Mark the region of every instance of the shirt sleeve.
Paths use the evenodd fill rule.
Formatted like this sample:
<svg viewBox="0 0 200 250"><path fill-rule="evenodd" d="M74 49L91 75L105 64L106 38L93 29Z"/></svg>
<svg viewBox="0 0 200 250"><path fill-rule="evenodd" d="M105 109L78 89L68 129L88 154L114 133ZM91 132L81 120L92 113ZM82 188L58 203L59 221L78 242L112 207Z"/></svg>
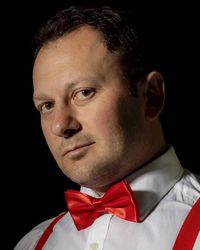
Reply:
<svg viewBox="0 0 200 250"><path fill-rule="evenodd" d="M50 224L53 219L50 219L40 224L34 228L23 237L17 244L14 249L15 250L34 250L35 247L39 239L48 225Z"/></svg>
<svg viewBox="0 0 200 250"><path fill-rule="evenodd" d="M200 233L199 233L196 240L194 245L193 250L199 250L200 248Z"/></svg>

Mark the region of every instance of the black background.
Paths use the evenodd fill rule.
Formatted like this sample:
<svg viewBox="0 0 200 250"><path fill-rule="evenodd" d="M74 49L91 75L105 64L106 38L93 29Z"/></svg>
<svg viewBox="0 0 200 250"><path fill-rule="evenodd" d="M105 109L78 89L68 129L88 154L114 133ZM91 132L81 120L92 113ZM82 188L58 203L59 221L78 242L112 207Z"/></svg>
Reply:
<svg viewBox="0 0 200 250"><path fill-rule="evenodd" d="M29 1L25 3L9 3L1 8L3 14L1 24L2 44L1 49L2 61L1 90L2 102L1 107L2 141L2 184L3 210L2 215L6 218L5 233L5 249L12 249L19 239L34 226L43 221L56 215L65 209L63 191L70 187L77 188L75 184L71 182L64 176L56 165L45 143L40 129L39 116L33 106L32 101L32 59L30 51L31 39L41 23L61 9L70 5L79 3L82 1L56 1L52 3L41 1ZM175 6L168 1L162 1L158 3L151 1L126 3L123 0L123 4L115 4L134 10L137 19L144 36L150 58L154 61L157 68L165 76L167 97L162 117L163 126L165 131L167 141L174 145L183 166L200 175L200 170L198 162L199 154L199 94L198 90L199 80L199 47L197 39L199 31L197 7L190 0L190 4L181 2ZM99 1L104 4L112 1Z"/></svg>

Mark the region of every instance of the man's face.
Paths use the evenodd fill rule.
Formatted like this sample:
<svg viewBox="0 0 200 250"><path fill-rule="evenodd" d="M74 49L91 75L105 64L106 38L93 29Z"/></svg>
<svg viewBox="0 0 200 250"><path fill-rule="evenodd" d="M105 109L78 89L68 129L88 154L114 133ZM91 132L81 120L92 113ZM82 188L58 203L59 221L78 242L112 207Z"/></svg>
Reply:
<svg viewBox="0 0 200 250"><path fill-rule="evenodd" d="M134 98L131 94L121 72L117 62L117 56L109 52L106 48L99 33L88 27L84 27L46 45L40 50L35 62L33 73L34 91L34 98L35 104L41 113L41 123L43 132L49 147L56 161L63 172L71 179L81 185L99 190L122 178L139 166L142 162L144 139L144 111L142 98Z"/></svg>

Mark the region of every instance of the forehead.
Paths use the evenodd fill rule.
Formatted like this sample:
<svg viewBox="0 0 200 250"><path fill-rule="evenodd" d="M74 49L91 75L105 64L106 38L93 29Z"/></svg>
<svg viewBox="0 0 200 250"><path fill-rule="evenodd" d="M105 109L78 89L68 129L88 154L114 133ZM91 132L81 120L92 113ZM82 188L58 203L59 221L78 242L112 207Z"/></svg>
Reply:
<svg viewBox="0 0 200 250"><path fill-rule="evenodd" d="M43 60L51 58L53 56L57 55L62 57L70 56L70 54L73 54L73 59L75 59L82 54L87 54L89 53L94 55L98 54L103 56L107 53L109 53L106 47L101 33L90 26L83 26L55 40L49 42L42 47L39 51L35 61L35 67L41 59Z"/></svg>
<svg viewBox="0 0 200 250"><path fill-rule="evenodd" d="M70 74L70 79L73 74L77 75L85 72L82 71L100 71L104 72L113 67L114 64L116 64L116 57L113 53L109 52L105 45L104 41L102 37L101 33L89 26L84 26L66 35L43 46L40 50L36 58L33 70L33 81L42 80L42 78L46 79L54 79L57 75L57 73L62 74Z"/></svg>

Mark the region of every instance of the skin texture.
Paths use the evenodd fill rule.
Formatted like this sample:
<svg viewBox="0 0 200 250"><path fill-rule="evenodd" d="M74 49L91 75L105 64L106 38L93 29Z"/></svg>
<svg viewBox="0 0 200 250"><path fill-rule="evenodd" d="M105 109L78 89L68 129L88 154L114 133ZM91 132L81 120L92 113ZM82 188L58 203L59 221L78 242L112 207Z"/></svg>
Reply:
<svg viewBox="0 0 200 250"><path fill-rule="evenodd" d="M34 95L33 97L36 108L41 112L41 126L48 145L58 165L65 175L78 184L88 187L103 193L110 185L128 175L164 150L165 146L164 138L158 117L163 105L164 95L163 78L158 72L151 72L144 81L139 83L137 98L132 96L118 64L117 56L107 50L102 40L101 34L87 25L43 46L40 50L35 61L33 72Z"/></svg>

